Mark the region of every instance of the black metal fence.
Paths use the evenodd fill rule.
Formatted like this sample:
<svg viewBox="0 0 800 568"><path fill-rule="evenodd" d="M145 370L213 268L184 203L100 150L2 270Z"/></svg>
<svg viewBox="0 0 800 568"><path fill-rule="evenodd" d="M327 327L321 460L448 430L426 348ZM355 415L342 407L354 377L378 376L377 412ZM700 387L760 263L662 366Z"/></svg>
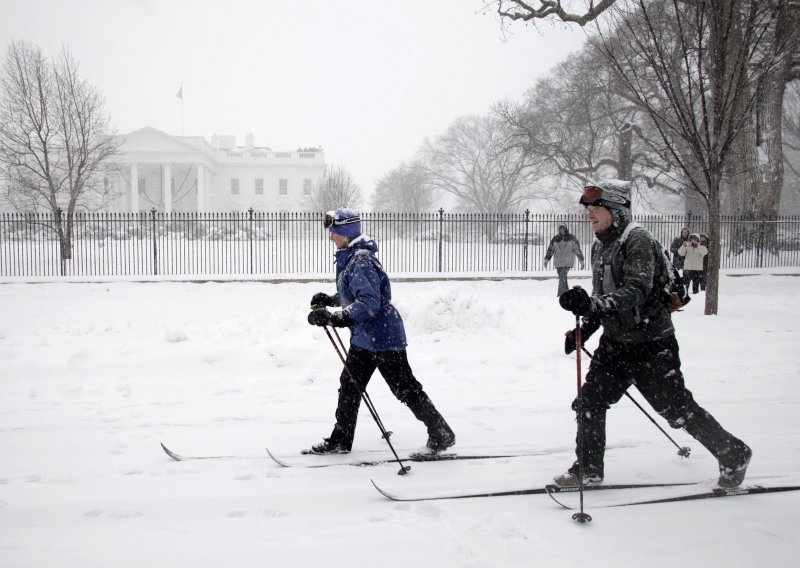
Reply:
<svg viewBox="0 0 800 568"><path fill-rule="evenodd" d="M142 213L76 213L69 228L63 215L6 213L0 215L0 277L190 275L284 275L331 274L333 270L333 247L317 213L259 213L254 211L217 213L164 213L154 210ZM550 240L561 223L566 223L587 255L593 236L584 215L532 214L460 214L441 211L433 213L363 213L363 231L378 241L381 261L390 273L483 273L544 271L543 260ZM721 220L722 268L800 267L800 216L768 220L725 218ZM638 218L666 247L685 225L697 233L709 232L706 217L669 216L644 216Z"/></svg>

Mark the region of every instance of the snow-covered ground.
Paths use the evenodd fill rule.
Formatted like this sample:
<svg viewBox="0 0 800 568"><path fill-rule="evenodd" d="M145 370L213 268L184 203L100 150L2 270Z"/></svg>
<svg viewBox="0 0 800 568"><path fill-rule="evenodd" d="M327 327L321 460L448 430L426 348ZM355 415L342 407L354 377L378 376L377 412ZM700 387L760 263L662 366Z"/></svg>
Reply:
<svg viewBox="0 0 800 568"><path fill-rule="evenodd" d="M556 304L556 280L399 282L394 285L395 302L407 321L411 367L458 434L458 452L541 452L545 455L493 460L414 464L410 475L399 477L396 463L373 467L281 468L267 457L264 448L289 457L330 433L340 364L323 330L306 324L308 299L315 291L334 289L330 283L5 283L0 288L0 562L3 567L66 567L379 566L383 567L652 566L790 566L800 550L800 492L624 508L600 508L618 500L674 494L675 489L586 494L586 508L595 521L581 526L545 495L397 504L377 494L369 479L392 491L409 493L541 486L571 464L574 430L575 358L563 355L563 333L574 320ZM750 482L800 484L800 352L800 278L793 276L727 276L723 276L719 317L706 317L700 296L675 318L687 382L699 402L754 449ZM688 460L625 398L609 414L606 482L715 481L716 461L683 431L667 430L679 443L693 448ZM426 433L375 374L369 392L398 449L412 451L424 445ZM386 447L368 413L362 408L354 453L375 456ZM239 459L175 462L162 453L160 441L182 454L233 454Z"/></svg>

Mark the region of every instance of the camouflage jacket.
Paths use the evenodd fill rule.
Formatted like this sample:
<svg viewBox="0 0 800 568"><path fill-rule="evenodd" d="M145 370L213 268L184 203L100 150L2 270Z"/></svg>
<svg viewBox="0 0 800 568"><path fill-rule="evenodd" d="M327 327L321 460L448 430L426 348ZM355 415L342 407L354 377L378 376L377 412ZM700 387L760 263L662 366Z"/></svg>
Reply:
<svg viewBox="0 0 800 568"><path fill-rule="evenodd" d="M593 279L592 295L596 298L604 335L613 340L624 343L636 343L661 339L674 334L670 313L660 300L658 291L654 285L658 265L656 255L660 253L660 245L645 228L637 226L624 235L624 227L614 227L596 235L591 252Z"/></svg>

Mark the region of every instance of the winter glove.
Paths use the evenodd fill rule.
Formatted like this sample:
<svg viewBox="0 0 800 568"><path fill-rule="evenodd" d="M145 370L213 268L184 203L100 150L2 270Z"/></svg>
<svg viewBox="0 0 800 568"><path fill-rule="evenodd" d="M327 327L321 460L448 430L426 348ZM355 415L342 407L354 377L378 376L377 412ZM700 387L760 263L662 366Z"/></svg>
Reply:
<svg viewBox="0 0 800 568"><path fill-rule="evenodd" d="M323 327L329 325L331 320L331 313L325 308L318 308L312 310L309 314L307 319L309 324Z"/></svg>
<svg viewBox="0 0 800 568"><path fill-rule="evenodd" d="M586 291L582 288L576 286L562 294L559 299L560 306L565 310L570 311L577 316L589 316L593 315L594 311L592 300Z"/></svg>
<svg viewBox="0 0 800 568"><path fill-rule="evenodd" d="M329 312L326 308L317 308L310 312L307 319L309 324L323 327L329 325L335 327L348 327L353 325L353 320L346 314L342 311L338 311L333 313Z"/></svg>
<svg viewBox="0 0 800 568"><path fill-rule="evenodd" d="M331 314L330 325L334 327L349 327L353 326L355 322L344 311L338 311Z"/></svg>
<svg viewBox="0 0 800 568"><path fill-rule="evenodd" d="M544 268L547 268L549 261L549 259L545 259L543 263Z"/></svg>
<svg viewBox="0 0 800 568"><path fill-rule="evenodd" d="M338 302L336 296L331 296L322 292L318 292L312 296L311 303L312 308L326 306L330 307L334 307L338 305Z"/></svg>
<svg viewBox="0 0 800 568"><path fill-rule="evenodd" d="M584 320L580 328L581 332L581 339L583 345L600 326L599 320L589 319L584 319ZM565 354L569 355L576 350L575 329L570 329L565 334Z"/></svg>
<svg viewBox="0 0 800 568"><path fill-rule="evenodd" d="M585 266L585 265L584 261L580 261L579 268L580 266L580 270L583 270Z"/></svg>

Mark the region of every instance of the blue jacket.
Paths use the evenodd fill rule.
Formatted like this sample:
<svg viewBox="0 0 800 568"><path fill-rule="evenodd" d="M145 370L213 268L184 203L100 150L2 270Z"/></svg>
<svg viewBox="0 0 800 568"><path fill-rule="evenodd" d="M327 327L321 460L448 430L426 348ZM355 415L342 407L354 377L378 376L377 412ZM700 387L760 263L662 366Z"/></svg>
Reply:
<svg viewBox="0 0 800 568"><path fill-rule="evenodd" d="M389 279L375 255L379 247L373 240L363 237L354 241L346 248L336 252L336 270L337 290L343 311L355 322L351 330L351 345L371 351L396 351L405 349L407 345L403 321L396 309L391 303L391 292Z"/></svg>

